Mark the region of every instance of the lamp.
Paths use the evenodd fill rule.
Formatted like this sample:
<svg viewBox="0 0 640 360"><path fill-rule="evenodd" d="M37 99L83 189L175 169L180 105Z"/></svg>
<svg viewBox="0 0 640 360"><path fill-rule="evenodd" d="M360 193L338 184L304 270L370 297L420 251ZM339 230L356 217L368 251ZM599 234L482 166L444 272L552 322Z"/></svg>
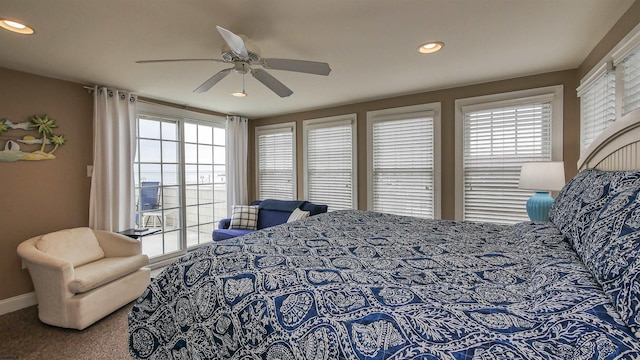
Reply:
<svg viewBox="0 0 640 360"><path fill-rule="evenodd" d="M523 189L536 190L536 192L527 202L526 207L529 218L533 221L549 221L549 210L555 200L549 195L549 191L557 191L561 190L565 183L564 170L564 164L560 161L556 162L536 162L524 163L521 168L519 183L519 188Z"/></svg>

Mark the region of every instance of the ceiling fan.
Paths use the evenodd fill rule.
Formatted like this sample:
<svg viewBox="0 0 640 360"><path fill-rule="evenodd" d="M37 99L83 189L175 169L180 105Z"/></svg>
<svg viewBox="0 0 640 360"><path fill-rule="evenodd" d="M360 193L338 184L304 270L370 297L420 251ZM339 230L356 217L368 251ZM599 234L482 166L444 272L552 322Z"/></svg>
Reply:
<svg viewBox="0 0 640 360"><path fill-rule="evenodd" d="M252 65L259 65L266 69L282 70L327 76L331 70L327 63L310 61L275 58L262 58L259 49L243 35L239 35L219 26L215 26L226 42L222 48L221 59L174 59L140 60L135 63L152 63L194 61L212 61L233 64L233 67L224 69L215 74L195 89L193 93L204 93L224 78L232 71L242 74L250 73L257 80L281 97L288 97L294 92L262 68L254 69Z"/></svg>

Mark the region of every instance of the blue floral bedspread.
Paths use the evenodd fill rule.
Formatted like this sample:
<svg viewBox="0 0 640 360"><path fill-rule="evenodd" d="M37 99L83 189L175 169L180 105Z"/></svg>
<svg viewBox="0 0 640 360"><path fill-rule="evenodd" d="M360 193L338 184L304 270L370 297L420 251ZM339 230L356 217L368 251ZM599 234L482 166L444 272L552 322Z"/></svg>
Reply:
<svg viewBox="0 0 640 360"><path fill-rule="evenodd" d="M204 247L185 256L171 265L152 282L129 314L129 343L131 356L141 359L543 359L634 359L640 357L640 343L624 324L599 286L557 229L550 223L524 223L508 226L439 220L427 220L362 211L338 211L255 232L247 236Z"/></svg>

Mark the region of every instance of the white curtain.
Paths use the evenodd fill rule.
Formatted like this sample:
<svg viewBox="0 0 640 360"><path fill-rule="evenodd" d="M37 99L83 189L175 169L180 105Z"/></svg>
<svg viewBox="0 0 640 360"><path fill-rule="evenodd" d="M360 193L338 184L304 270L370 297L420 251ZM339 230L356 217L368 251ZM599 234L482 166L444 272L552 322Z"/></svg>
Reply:
<svg viewBox="0 0 640 360"><path fill-rule="evenodd" d="M227 121L226 142L227 148L226 152L227 172L227 205L228 213L230 216L232 205L243 205L248 203L247 168L248 124L248 119L240 116L227 116Z"/></svg>
<svg viewBox="0 0 640 360"><path fill-rule="evenodd" d="M91 184L89 218L89 226L94 229L112 231L117 232L134 227L135 206L134 201L133 163L136 150L135 132L137 99L135 95L129 93L95 86L93 90L94 99L93 136L93 172Z"/></svg>

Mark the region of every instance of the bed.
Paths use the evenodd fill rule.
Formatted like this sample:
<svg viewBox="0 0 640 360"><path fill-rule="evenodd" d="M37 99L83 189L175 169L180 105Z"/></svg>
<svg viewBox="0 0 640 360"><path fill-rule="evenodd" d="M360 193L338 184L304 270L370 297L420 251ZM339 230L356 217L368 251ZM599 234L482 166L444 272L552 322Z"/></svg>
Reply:
<svg viewBox="0 0 640 360"><path fill-rule="evenodd" d="M442 220L428 220L364 211L337 211L258 231L243 237L205 247L189 253L165 269L149 286L129 313L129 346L132 357L139 359L580 359L640 359L640 239L640 171L621 171L640 168L635 142L640 141L639 116L617 124L596 140L578 164L583 170L562 189L551 211L551 222L526 222L511 226Z"/></svg>

